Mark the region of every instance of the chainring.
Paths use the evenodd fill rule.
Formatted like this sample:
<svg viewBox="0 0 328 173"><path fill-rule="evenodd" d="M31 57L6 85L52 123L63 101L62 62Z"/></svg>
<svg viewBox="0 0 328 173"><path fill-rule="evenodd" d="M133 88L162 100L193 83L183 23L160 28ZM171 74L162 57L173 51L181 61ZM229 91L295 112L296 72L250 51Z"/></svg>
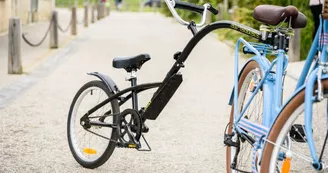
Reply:
<svg viewBox="0 0 328 173"><path fill-rule="evenodd" d="M133 143L135 144L139 142L141 135L142 124L141 117L139 113L133 109L126 109L120 114L119 119L120 128L119 133L119 141L125 143Z"/></svg>

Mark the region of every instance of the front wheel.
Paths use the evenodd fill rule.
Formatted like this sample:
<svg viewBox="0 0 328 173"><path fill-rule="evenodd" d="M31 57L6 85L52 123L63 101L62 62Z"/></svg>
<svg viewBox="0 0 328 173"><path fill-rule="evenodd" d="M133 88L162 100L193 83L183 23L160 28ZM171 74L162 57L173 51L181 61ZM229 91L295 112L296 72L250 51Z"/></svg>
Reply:
<svg viewBox="0 0 328 173"><path fill-rule="evenodd" d="M301 91L292 98L292 99L283 109L278 116L271 129L264 147L261 168L261 173L278 173L286 171L302 173L317 172L312 165L312 157L310 153L305 132L304 120L305 96L305 88ZM312 131L317 157L321 156L321 160L327 167L328 161L328 153L327 149L328 145L325 146L328 126L327 116L328 110L327 99L328 101L328 80L322 80L324 95L324 100L319 102L313 101L312 105L313 109L312 114ZM283 170L286 166L290 166L290 170ZM289 159L285 159L289 157Z"/></svg>
<svg viewBox="0 0 328 173"><path fill-rule="evenodd" d="M92 169L100 166L106 162L112 154L116 146L118 135L117 129L90 125L91 126L86 126L84 122L81 122L81 118L92 108L101 102L113 95L102 81L92 81L81 87L81 89L76 94L70 107L67 124L67 136L70 149L76 161L84 167ZM88 120L94 122L98 122L110 124L116 124L118 120L119 108L118 100L115 99L100 108L92 114L88 116Z"/></svg>

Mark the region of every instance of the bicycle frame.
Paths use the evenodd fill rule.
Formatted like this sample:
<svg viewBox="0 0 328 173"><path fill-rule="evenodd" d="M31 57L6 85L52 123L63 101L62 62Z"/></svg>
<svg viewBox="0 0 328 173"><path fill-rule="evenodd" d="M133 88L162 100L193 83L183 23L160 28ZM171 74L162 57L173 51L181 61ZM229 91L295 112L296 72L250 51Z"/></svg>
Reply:
<svg viewBox="0 0 328 173"><path fill-rule="evenodd" d="M323 74L322 76L323 67L320 65L318 66L308 75L307 83L306 81L305 98L305 132L308 140L307 141L313 161L313 166L318 170L322 169L321 168L321 164L319 159L316 153L312 132L312 103L318 99L313 96L313 91L315 84L316 81L321 81L321 79L325 79L328 78L328 74ZM326 39L324 35L322 40L319 34L322 33L325 35L328 31L328 24L327 20L320 20L320 25L314 41L316 45L317 46L311 47L311 48L310 54L311 52L313 57L315 52L313 49L318 47L319 49L317 50L321 51L321 55L319 60L320 64L325 64L326 66L327 60L327 50ZM321 90L320 92L321 87L319 82L318 86L319 98ZM321 45L319 45L319 40L321 43ZM309 64L311 63L307 62L305 63ZM323 33L322 31L323 28Z"/></svg>
<svg viewBox="0 0 328 173"><path fill-rule="evenodd" d="M280 48L277 51L276 59L271 62L265 57L265 53L262 55L255 47L240 37L236 44L235 55L235 61L233 97L230 99L230 105L233 98L234 105L238 105L238 79L239 81L238 58L240 44L243 44L255 54L246 64L244 67L251 61L255 61L258 63L262 73L262 78L259 84L255 89L253 94L246 104L243 108L240 114L238 114L237 106L234 107L234 118L235 130L244 135L249 136L244 129L248 129L248 131L257 137L254 149L254 156L256 151L263 143L264 145L263 138L265 138L276 118L282 109L289 101L283 104L282 103L283 80L284 74L288 65L288 57L285 53L284 49ZM171 77L179 72L180 68L184 68L184 63L193 49L201 39L211 32L218 29L227 28L235 30L260 40L261 36L261 32L247 26L231 21L219 21L208 25L197 32L194 26L188 26L194 35L180 54L162 82L137 85L117 92L111 97L105 100L88 111L82 118L86 118L98 109L114 99L120 99L120 106L126 102L130 98L134 99L133 95L140 92L153 88L158 88L154 95L166 85ZM319 71L319 67L315 66L310 68L317 50L319 39L319 33L321 33L321 27L320 27L313 42L312 46L294 92L289 100L306 86L306 113L305 117L306 127L306 134L310 142L308 142L314 165L320 165L313 143L311 130L312 128L312 114L313 90L314 84L317 78L317 72ZM242 118L246 110L261 87L263 87L264 91L263 96L264 100L263 111L263 119L262 124L253 123L244 118ZM326 50L323 49L322 54L321 63L327 62L326 57ZM323 21L325 34L328 29L328 25L326 21ZM108 126L108 124L102 123L96 123L95 126ZM255 157L253 157L253 168L255 171ZM324 74L321 79L328 78L328 74ZM132 93L125 97L120 96L129 92ZM275 73L272 71L275 66ZM147 117L143 117L142 118L147 119ZM151 106L152 102L149 103Z"/></svg>
<svg viewBox="0 0 328 173"><path fill-rule="evenodd" d="M234 88L233 91L233 101L234 105L238 105L238 87L239 76L238 63L238 57L240 44L242 43L256 55L248 61L244 67L251 61L256 61L259 65L262 74L261 75L262 77L260 82L254 91L252 95L243 107L240 114L238 112L238 106L234 106L234 121L233 121L235 129L238 133L249 137L248 132L252 133L256 138L253 142L254 142L254 150L252 162L252 166L253 172L257 172L256 169L255 156L258 148L260 148L262 138L268 134L269 130L281 107L282 94L283 76L288 64L288 59L283 49L279 49L275 60L271 63L265 58L265 54L262 56L259 51L246 41L240 37L236 43L235 54ZM245 112L250 104L257 93L263 86L263 95L264 103L263 107L262 124L258 124L250 121L243 117ZM276 67L276 73L273 73L272 70L275 65Z"/></svg>
<svg viewBox="0 0 328 173"><path fill-rule="evenodd" d="M320 170L320 161L316 153L312 132L312 103L317 99L313 95L313 91L316 81L328 78L328 74L323 74L318 77L318 72L322 71L321 67L317 65L310 67L312 66L316 51L322 51L319 62L322 64L327 64L327 54L326 45L324 41L321 47L319 47L319 41L320 33L322 33L322 25L324 33L328 33L328 22L325 20L321 21L320 26L317 32L308 55L300 77L298 81L294 92L287 102L282 105L283 76L288 64L288 58L284 50L280 49L278 51L277 58L271 63L255 49L255 48L242 38L239 39L236 45L235 56L235 68L233 98L234 105L238 105L238 95L234 93L238 93L238 82L239 78L238 73L238 52L240 44L242 43L249 49L255 53L256 55L249 60L244 67L251 61L256 61L260 66L262 74L262 78L251 97L244 106L240 114L238 112L238 106L234 106L234 118L235 130L239 133L248 136L247 132L242 129L246 129L257 137L254 149L254 156L257 149L259 149L261 144L265 144L262 138L265 138L276 118L280 112L296 94L305 88L305 131L309 148L313 162L314 169ZM263 86L263 99L264 99L262 124L258 124L250 121L242 117L258 91ZM276 66L276 73L271 72L274 66ZM256 171L255 166L255 162L253 159L253 171Z"/></svg>
<svg viewBox="0 0 328 173"><path fill-rule="evenodd" d="M146 90L158 87L155 93L161 90L167 83L171 77L179 72L180 68L184 67L183 63L184 63L190 54L193 49L198 43L201 39L214 30L226 28L235 30L244 34L248 35L257 39L260 39L260 35L261 35L260 31L254 29L239 23L231 21L219 21L208 25L202 29L196 32L195 28L190 28L194 35L183 50L169 71L166 75L162 82L155 83L143 84L138 85L127 88L121 91L117 91L112 97L108 98L100 103L89 110L87 112L82 118L86 118L94 112L111 101L115 99L119 99L124 94L130 92L140 92ZM120 101L120 106L125 103L127 99L131 98L132 93L128 96L131 96L124 99L123 98L124 102Z"/></svg>

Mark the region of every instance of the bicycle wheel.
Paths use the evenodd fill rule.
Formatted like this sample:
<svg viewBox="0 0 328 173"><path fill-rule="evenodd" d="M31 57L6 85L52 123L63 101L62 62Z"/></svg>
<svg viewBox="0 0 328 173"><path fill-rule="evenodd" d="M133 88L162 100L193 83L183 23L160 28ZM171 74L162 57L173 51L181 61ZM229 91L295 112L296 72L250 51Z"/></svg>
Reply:
<svg viewBox="0 0 328 173"><path fill-rule="evenodd" d="M271 172L281 172L284 160L287 152L293 155L290 161L290 172L316 172L312 165L312 158L308 146L304 132L305 131L304 127L305 89L304 89L293 97L291 101L286 105L278 116L272 127L267 139L263 152L261 168L261 172L266 173ZM327 132L327 117L328 107L327 103L328 93L328 80L322 80L324 91L324 99L320 102L313 102L312 107L313 107L312 116L312 130L317 156L320 156L322 151L325 149L324 145ZM327 164L328 162L328 150L322 153L322 161Z"/></svg>
<svg viewBox="0 0 328 173"><path fill-rule="evenodd" d="M84 167L92 169L100 166L106 162L112 154L116 146L116 143L118 139L117 130L108 127L90 126L89 127L83 126L80 120L83 115L89 110L109 97L113 95L102 81L91 81L82 86L75 96L69 110L67 126L67 132L69 147L76 161ZM97 122L102 122L110 124L116 123L118 119L119 107L118 100L114 99L102 107L92 114L88 116L90 121Z"/></svg>
<svg viewBox="0 0 328 173"><path fill-rule="evenodd" d="M237 151L237 147L227 147L226 152L226 169L228 173L240 172L244 171L245 172L252 172L252 164L253 144L243 139L240 136L236 135L231 139L235 142L239 143L240 146L239 151L235 165L234 169L232 166L233 160ZM239 88L238 89L238 110L239 114L242 110L245 103L246 104L251 96L252 96L254 91L256 87L259 83L261 79L261 72L259 66L256 61L250 61L246 66L240 77L238 84ZM263 102L263 92L260 88L243 116L251 121L260 123L262 122ZM234 111L234 105L232 105L230 116L228 131L228 135L232 133L232 123L234 119L233 109Z"/></svg>

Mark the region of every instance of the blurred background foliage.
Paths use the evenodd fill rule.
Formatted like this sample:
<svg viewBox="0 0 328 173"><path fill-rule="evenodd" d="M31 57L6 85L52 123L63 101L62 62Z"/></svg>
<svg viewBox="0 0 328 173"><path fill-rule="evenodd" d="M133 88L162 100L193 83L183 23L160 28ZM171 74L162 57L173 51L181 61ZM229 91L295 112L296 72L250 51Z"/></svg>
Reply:
<svg viewBox="0 0 328 173"><path fill-rule="evenodd" d="M181 0L201 5L208 2L217 8L220 3L222 7L223 1L227 1L228 10L221 10L221 14L220 17L212 15L212 21L222 20L222 19L235 21L257 29L258 29L261 23L256 21L252 16L253 10L256 6L263 4L269 4L283 6L292 5L296 6L299 10L307 16L308 23L306 28L301 29L301 59L305 59L312 42L312 33L314 25L313 23L311 11L309 7L309 0ZM251 38L241 34L235 31L226 29L223 29L215 32L218 34L220 40L236 41L240 36L250 41L257 41ZM150 0L123 0L123 11L139 11L142 4ZM85 2L94 3L101 1L99 0L56 0L57 7L68 7L74 5L74 4L81 7L83 6ZM197 22L201 19L201 15L185 10L178 10L177 11L183 19L188 20L193 20ZM171 16L171 14L164 1L165 0L161 0L162 3L160 11L167 16ZM114 10L115 6L114 4L115 0L108 0L111 5L111 9ZM154 8L147 7L140 11L144 11L154 11Z"/></svg>
<svg viewBox="0 0 328 173"><path fill-rule="evenodd" d="M97 0L56 0L56 7L70 7L74 5L79 6L77 7L82 7L84 4L88 2L89 3L95 3L99 1Z"/></svg>
<svg viewBox="0 0 328 173"><path fill-rule="evenodd" d="M253 10L256 6L263 4L267 4L283 6L292 5L296 6L299 10L307 16L308 22L306 28L301 29L301 59L305 59L310 48L312 41L312 35L314 24L313 25L312 15L311 11L309 7L309 0L228 0L228 6L229 12L223 10L223 19L232 20L254 28L258 30L261 23L256 21L252 16ZM218 35L219 35L219 39L224 40L228 40L235 41L241 36L246 39L252 41L250 37L240 34L235 31L222 29L224 30L217 31ZM200 15L184 10L179 10L179 14L186 20L196 19L196 21L200 19ZM194 3L201 5L207 2L211 3L213 6L218 7L218 3L223 3L223 0L181 0L186 1ZM162 11L165 15L170 16L170 13L166 5L163 5ZM219 20L214 16L212 16L212 21ZM234 9L234 14L231 13L231 9Z"/></svg>
<svg viewBox="0 0 328 173"><path fill-rule="evenodd" d="M137 12L141 11L146 12L152 12L158 10L154 8L147 6L143 6L141 5L151 0L122 0L123 5L121 10L124 11ZM74 5L80 8L84 6L86 4L94 4L99 2L102 0L56 0L56 7L71 7ZM106 0L106 2L109 2L111 9L112 10L116 10L115 7L115 0ZM163 4L161 5L165 5L165 6L167 5ZM141 9L142 6L142 11Z"/></svg>

